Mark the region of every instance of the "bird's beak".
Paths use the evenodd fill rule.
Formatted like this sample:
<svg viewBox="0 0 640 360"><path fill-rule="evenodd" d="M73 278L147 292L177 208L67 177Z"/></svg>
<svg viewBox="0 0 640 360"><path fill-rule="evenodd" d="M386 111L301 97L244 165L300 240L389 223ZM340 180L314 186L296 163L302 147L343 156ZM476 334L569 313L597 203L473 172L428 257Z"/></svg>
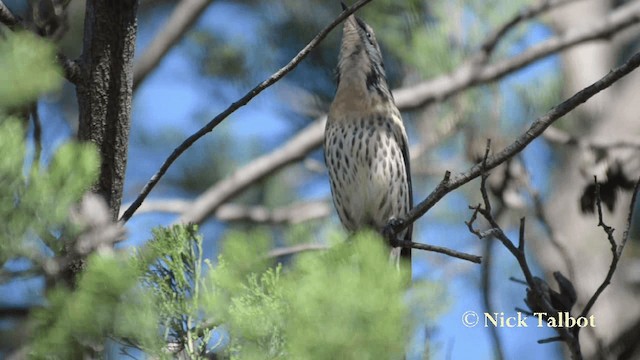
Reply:
<svg viewBox="0 0 640 360"><path fill-rule="evenodd" d="M357 21L354 14L351 14L350 16L345 19L343 27L343 42L347 38L353 38L353 36L357 36ZM348 7L345 4L345 3L341 1L341 5L344 12Z"/></svg>

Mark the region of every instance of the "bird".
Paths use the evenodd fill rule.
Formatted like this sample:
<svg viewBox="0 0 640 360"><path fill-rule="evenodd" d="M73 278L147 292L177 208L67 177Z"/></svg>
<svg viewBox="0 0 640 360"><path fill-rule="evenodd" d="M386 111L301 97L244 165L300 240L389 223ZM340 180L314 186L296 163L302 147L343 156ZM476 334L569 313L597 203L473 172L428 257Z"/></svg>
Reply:
<svg viewBox="0 0 640 360"><path fill-rule="evenodd" d="M413 207L411 176L407 134L401 116L388 85L381 51L372 28L359 18L352 14L344 22L337 69L337 89L328 113L324 136L324 157L328 171L333 202L341 222L348 232L352 233L365 229L372 229L384 236L390 222L401 221ZM396 248L390 250L391 260L399 264L401 258L411 266L411 248ZM411 241L412 225L396 235L396 239ZM347 7L342 3L343 11Z"/></svg>

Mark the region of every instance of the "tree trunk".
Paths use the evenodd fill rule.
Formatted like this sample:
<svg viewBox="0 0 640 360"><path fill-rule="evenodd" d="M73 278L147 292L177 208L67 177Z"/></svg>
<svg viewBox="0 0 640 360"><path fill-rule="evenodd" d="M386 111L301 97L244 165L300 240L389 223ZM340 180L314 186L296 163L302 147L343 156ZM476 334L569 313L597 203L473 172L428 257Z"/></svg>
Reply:
<svg viewBox="0 0 640 360"><path fill-rule="evenodd" d="M579 296L578 303L574 311L581 311L585 304L605 278L612 259L610 245L604 231L597 227L598 221L597 215L580 212L580 196L588 182L594 182L591 174L585 174L581 164L584 149L575 148L565 154L552 182L553 193L548 197L548 218L560 241L566 246L574 264L576 277L573 281ZM581 344L585 358L617 358L624 351L637 347L637 341L628 342L624 350L611 348L610 344L617 343L620 336L634 326L638 326L640 317L640 303L632 285L624 277L629 272L631 244L627 244L624 255L618 266L610 285L599 298L591 312L595 317L597 326L592 331L584 329L581 333ZM640 126L635 105L640 101L640 93L636 90L640 84L640 74L633 73L609 89L583 105L571 120L564 120L574 135L592 141L633 140L640 132ZM614 67L619 50L614 41L608 39L578 46L565 52L562 56L565 80L564 89L566 94L575 93L606 73ZM556 27L562 32L594 22L611 10L611 1L592 0L577 2L556 10L553 15ZM563 261L548 241L531 241L531 245L539 262L548 274L558 270L566 274L566 269ZM616 229L614 234L619 245L625 228L630 198L628 194L621 195L613 212L604 209L604 222ZM599 354L598 347L604 352Z"/></svg>
<svg viewBox="0 0 640 360"><path fill-rule="evenodd" d="M82 71L82 79L77 86L77 95L79 106L79 120L78 139L85 141L90 141L96 144L101 156L101 163L99 179L93 190L104 197L107 202L114 220L117 220L121 201L126 167L132 102L133 64L137 26L136 12L138 5L138 0L87 0L86 7L83 52L80 59Z"/></svg>

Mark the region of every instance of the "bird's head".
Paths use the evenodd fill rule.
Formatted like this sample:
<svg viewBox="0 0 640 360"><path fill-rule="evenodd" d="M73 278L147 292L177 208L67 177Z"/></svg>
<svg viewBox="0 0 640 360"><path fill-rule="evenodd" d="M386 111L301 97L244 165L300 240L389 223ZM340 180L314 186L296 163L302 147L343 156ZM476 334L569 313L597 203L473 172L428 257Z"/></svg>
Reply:
<svg viewBox="0 0 640 360"><path fill-rule="evenodd" d="M378 96L385 100L389 100L391 96L387 83L381 52L374 33L371 27L353 14L345 20L338 64L338 87L347 87L364 91L371 96ZM344 10L346 7L343 2L342 4Z"/></svg>

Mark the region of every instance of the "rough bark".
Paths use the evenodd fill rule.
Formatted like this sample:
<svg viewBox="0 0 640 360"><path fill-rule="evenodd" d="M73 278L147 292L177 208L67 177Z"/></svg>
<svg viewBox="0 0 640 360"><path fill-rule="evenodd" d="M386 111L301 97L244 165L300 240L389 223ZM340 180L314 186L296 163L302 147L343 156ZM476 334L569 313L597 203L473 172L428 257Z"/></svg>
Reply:
<svg viewBox="0 0 640 360"><path fill-rule="evenodd" d="M82 79L77 85L77 95L79 106L79 120L78 139L95 143L101 156L101 163L99 179L93 190L104 197L115 221L119 213L125 175L132 103L133 61L137 28L136 12L138 5L138 0L89 0L86 4L85 24L83 50L80 60Z"/></svg>

